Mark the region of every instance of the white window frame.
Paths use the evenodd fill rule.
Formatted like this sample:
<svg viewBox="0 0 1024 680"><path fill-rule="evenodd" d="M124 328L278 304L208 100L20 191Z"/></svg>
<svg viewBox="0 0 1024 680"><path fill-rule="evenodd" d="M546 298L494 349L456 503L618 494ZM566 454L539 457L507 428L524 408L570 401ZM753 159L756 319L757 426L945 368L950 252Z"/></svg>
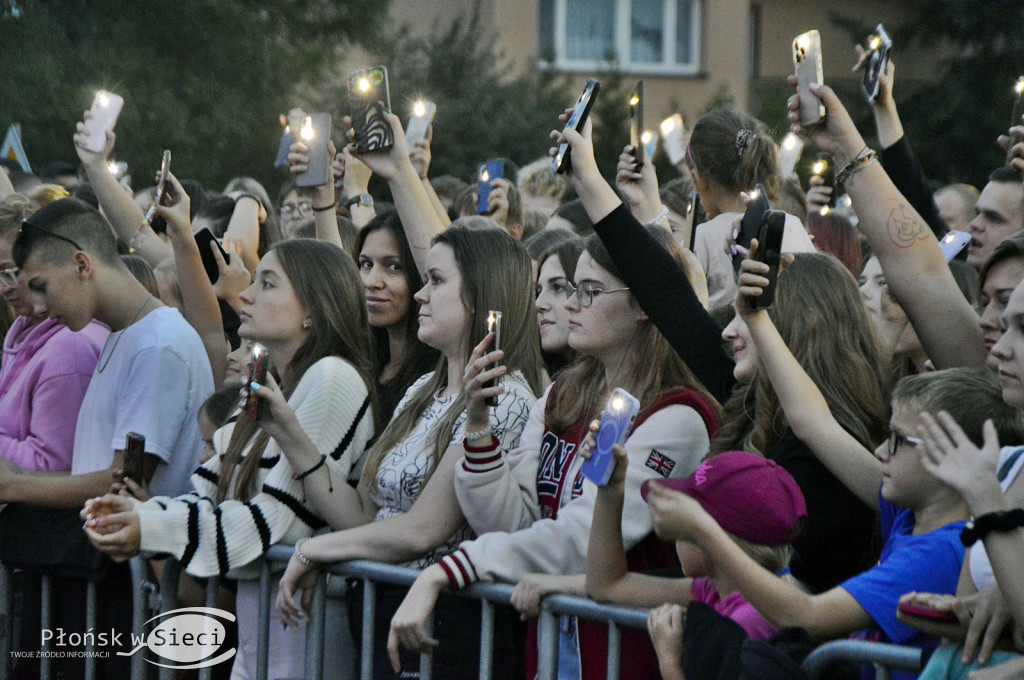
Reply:
<svg viewBox="0 0 1024 680"><path fill-rule="evenodd" d="M617 61L568 59L566 55L567 39L567 0L554 0L554 61L541 61L541 66L558 70L573 71L613 70L626 73L681 75L696 75L700 73L702 0L696 0L693 5L693 19L691 23L691 41L694 60L690 63L675 63L677 19L677 0L663 0L663 25L662 62L631 62L631 18L632 0L615 0L615 32L613 44L617 57Z"/></svg>

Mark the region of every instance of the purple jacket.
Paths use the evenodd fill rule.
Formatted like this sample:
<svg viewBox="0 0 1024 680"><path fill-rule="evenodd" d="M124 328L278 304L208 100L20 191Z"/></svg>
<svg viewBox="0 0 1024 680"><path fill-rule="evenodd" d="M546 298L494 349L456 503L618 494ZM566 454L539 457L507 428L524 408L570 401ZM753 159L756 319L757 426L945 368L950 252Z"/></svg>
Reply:
<svg viewBox="0 0 1024 680"><path fill-rule="evenodd" d="M76 333L52 319L39 322L22 315L12 325L3 343L3 362L0 368L0 456L26 470L39 471L70 471L77 416L100 353L109 332L106 326L94 321L81 331Z"/></svg>

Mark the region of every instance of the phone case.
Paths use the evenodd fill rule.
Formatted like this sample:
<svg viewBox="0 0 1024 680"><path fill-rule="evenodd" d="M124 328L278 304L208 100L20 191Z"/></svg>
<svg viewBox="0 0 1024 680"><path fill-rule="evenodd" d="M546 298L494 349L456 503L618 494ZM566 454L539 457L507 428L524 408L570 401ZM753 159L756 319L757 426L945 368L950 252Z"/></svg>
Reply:
<svg viewBox="0 0 1024 680"><path fill-rule="evenodd" d="M157 207L162 204L166 192L167 174L168 176L171 159L171 150L165 150L162 157L160 177L162 178L158 184L156 193L154 199L145 216L146 222L152 227L155 218L157 214Z"/></svg>
<svg viewBox="0 0 1024 680"><path fill-rule="evenodd" d="M308 147L309 159L308 170L296 176L295 182L298 187L310 187L323 186L328 182L331 162L328 147L330 141L331 127L331 115L327 113L314 113L304 119L300 128L299 137Z"/></svg>
<svg viewBox="0 0 1024 680"><path fill-rule="evenodd" d="M832 156L825 152L820 152L815 156L815 160L812 166L812 171L821 178L825 186L829 187L833 190L827 204L830 208L835 207L838 196L836 178L836 170L834 160ZM821 164L819 173L819 164Z"/></svg>
<svg viewBox="0 0 1024 680"><path fill-rule="evenodd" d="M805 143L798 135L790 132L783 139L779 147L779 157L780 175L783 177L788 177L793 174L796 166L800 159Z"/></svg>
<svg viewBox="0 0 1024 680"><path fill-rule="evenodd" d="M477 213L481 215L489 214L487 206L491 189L490 182L495 179L504 177L504 160L490 160L478 167L477 198Z"/></svg>
<svg viewBox="0 0 1024 680"><path fill-rule="evenodd" d="M417 113L415 109L413 114L410 118L406 130L406 141L408 146L411 151L416 143L426 139L428 129L436 112L436 106L434 102L425 101L423 102L417 102L417 106L422 105L422 113Z"/></svg>
<svg viewBox="0 0 1024 680"><path fill-rule="evenodd" d="M124 476L130 478L137 483L141 485L145 484L144 476L143 457L145 445L145 437L139 433L133 432L129 432L126 436L126 440L124 452L124 461L123 468Z"/></svg>
<svg viewBox="0 0 1024 680"><path fill-rule="evenodd" d="M883 73L886 67L892 47L892 42L882 24L877 24L872 40L877 39L877 46L870 46L871 51L864 69L862 81L862 88L869 103L874 103L878 93L878 76Z"/></svg>
<svg viewBox="0 0 1024 680"><path fill-rule="evenodd" d="M501 331L502 311L489 310L487 325L488 325L488 332L494 332L494 340L487 352L497 351L501 349ZM487 405L493 406L497 405L498 397L487 397L486 400ZM492 379L483 383L485 388L494 386L495 380Z"/></svg>
<svg viewBox="0 0 1024 680"><path fill-rule="evenodd" d="M951 230L940 240L940 247L947 262L951 262L970 242L972 236L967 232Z"/></svg>
<svg viewBox="0 0 1024 680"><path fill-rule="evenodd" d="M85 123L86 131L85 148L95 153L101 153L105 147L105 132L114 128L119 115L123 107L124 99L118 95L104 91L98 91L95 96L90 111L92 116Z"/></svg>
<svg viewBox="0 0 1024 680"><path fill-rule="evenodd" d="M704 212L701 204L699 192L691 190L684 223L684 232L679 240L682 246L694 252L694 240L696 227L703 222Z"/></svg>
<svg viewBox="0 0 1024 680"><path fill-rule="evenodd" d="M761 309L771 307L774 301L774 295L780 260L785 221L785 213L777 210L769 210L764 213L764 218L758 238L759 245L756 259L769 265L769 271L765 276L769 282L763 291L761 296L752 298L750 303L754 308Z"/></svg>
<svg viewBox="0 0 1024 680"><path fill-rule="evenodd" d="M672 165L677 165L685 159L686 151L685 138L685 129L683 119L680 114L676 113L662 121L660 126L663 143L663 147L667 154Z"/></svg>
<svg viewBox="0 0 1024 680"><path fill-rule="evenodd" d="M251 359L249 366L249 375L246 387L253 382L265 386L268 367L268 356L266 348L259 343L253 343ZM266 404L261 400L250 390L247 394L244 406L244 410L251 420L258 421Z"/></svg>
<svg viewBox="0 0 1024 680"><path fill-rule="evenodd" d="M637 399L621 388L616 388L612 393L601 419L595 439L595 446L591 457L583 463L581 470L584 476L598 486L606 486L614 468L614 455L611 448L615 444L623 444L630 432L641 406Z"/></svg>
<svg viewBox="0 0 1024 680"><path fill-rule="evenodd" d="M953 612L944 610L939 610L910 603L900 603L898 606L898 611L905 614L938 622L949 623L955 623L959 620Z"/></svg>
<svg viewBox="0 0 1024 680"><path fill-rule="evenodd" d="M820 36L818 30L813 30L796 37L793 42L793 59L798 85L800 119L801 125L806 126L814 125L822 120L825 115L825 107L817 97L808 88L813 83L821 84L823 80L823 74Z"/></svg>
<svg viewBox="0 0 1024 680"><path fill-rule="evenodd" d="M581 95L574 108L564 129L578 130L583 127L592 108L595 98L600 90L601 82L591 77L587 82ZM555 157L552 162L552 168L557 174L562 174L571 168L571 150L568 144L561 143Z"/></svg>
<svg viewBox="0 0 1024 680"><path fill-rule="evenodd" d="M752 240L759 234L765 213L771 209L765 188L762 184L757 184L756 189L757 196L748 203L743 217L741 221L740 229L736 239L736 244L748 250ZM733 259L734 272L738 273L743 256L735 253Z"/></svg>
<svg viewBox="0 0 1024 680"><path fill-rule="evenodd" d="M643 102L643 80L638 80L633 92L630 97L629 104L630 143L634 149L634 156L637 172L641 169L644 161L643 154L638 152L641 145L643 145L642 137L644 121Z"/></svg>
<svg viewBox="0 0 1024 680"><path fill-rule="evenodd" d="M387 71L386 67L382 65L350 73L348 79L352 125L355 135L356 151L360 153L389 148L393 145L393 132L384 115L391 110Z"/></svg>
<svg viewBox="0 0 1024 680"><path fill-rule="evenodd" d="M212 284L216 283L219 277L219 268L216 260L210 248L210 242L214 243L227 263L229 257L219 242L209 228L205 227L195 232L194 237L200 252L201 257L204 268Z"/></svg>

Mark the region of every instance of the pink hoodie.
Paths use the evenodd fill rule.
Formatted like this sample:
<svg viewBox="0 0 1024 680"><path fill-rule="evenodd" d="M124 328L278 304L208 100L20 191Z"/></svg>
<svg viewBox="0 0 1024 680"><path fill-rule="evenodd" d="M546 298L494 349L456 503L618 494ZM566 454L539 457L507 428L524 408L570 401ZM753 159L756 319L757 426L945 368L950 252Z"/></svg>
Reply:
<svg viewBox="0 0 1024 680"><path fill-rule="evenodd" d="M21 315L15 321L4 340L2 365L0 369L0 456L26 470L39 471L70 471L77 416L100 353L109 332L106 326L94 321L77 334L51 318L40 322Z"/></svg>

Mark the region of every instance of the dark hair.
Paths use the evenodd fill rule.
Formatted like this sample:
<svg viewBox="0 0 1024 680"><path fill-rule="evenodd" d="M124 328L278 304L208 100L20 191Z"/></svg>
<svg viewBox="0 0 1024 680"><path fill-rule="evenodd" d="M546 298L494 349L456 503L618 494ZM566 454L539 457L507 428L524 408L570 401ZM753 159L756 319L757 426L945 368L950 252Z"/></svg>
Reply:
<svg viewBox="0 0 1024 680"><path fill-rule="evenodd" d="M562 242L574 240L579 238L576 234L564 229L543 229L524 240L523 244L533 261L540 263L543 254L546 258L546 253L554 247Z"/></svg>
<svg viewBox="0 0 1024 680"><path fill-rule="evenodd" d="M1024 175L1018 170L1010 166L1001 166L990 173L987 181L992 182L1021 184L1024 179Z"/></svg>
<svg viewBox="0 0 1024 680"><path fill-rule="evenodd" d="M594 233L594 225L579 199L577 199L564 203L552 214L568 221L573 225L576 234L583 237L587 237Z"/></svg>
<svg viewBox="0 0 1024 680"><path fill-rule="evenodd" d="M223 238L235 209L235 200L227 196L221 195L208 195L206 201L198 207L193 219L202 218L210 222L210 231L218 238Z"/></svg>
<svg viewBox="0 0 1024 680"><path fill-rule="evenodd" d="M842 262L855 278L859 276L862 266L862 253L859 239L856 230L848 220L834 211L830 211L825 214L813 210L807 217L807 230L813 238L814 245L817 250L833 255Z"/></svg>
<svg viewBox="0 0 1024 680"><path fill-rule="evenodd" d="M300 197L311 198L312 196L312 188L297 186L295 180L291 179L280 187L277 198L277 207L279 211L289 193L296 192Z"/></svg>
<svg viewBox="0 0 1024 680"><path fill-rule="evenodd" d="M688 178L680 177L672 180L662 185L659 192L661 201L664 205L674 212L685 216L689 206L690 194L694 189L693 183Z"/></svg>
<svg viewBox="0 0 1024 680"><path fill-rule="evenodd" d="M774 198L779 186L779 173L775 143L767 133L762 123L749 116L731 109L718 109L702 116L694 127L690 139L688 153L691 161L702 176L731 191L737 192L752 189L759 183L764 185L770 197Z"/></svg>
<svg viewBox="0 0 1024 680"><path fill-rule="evenodd" d="M75 198L66 198L49 203L31 215L27 221L36 228L23 227L13 245L12 253L15 264L18 268L23 268L30 255L37 251L42 251L46 262L57 262L80 249L103 264L120 267L124 266L118 258L117 245L110 225L97 209Z"/></svg>
<svg viewBox="0 0 1024 680"><path fill-rule="evenodd" d="M240 400L239 393L239 388L237 384L233 384L221 388L209 396L202 404L199 409L199 413L205 413L208 419L218 428L224 425L233 411L238 405Z"/></svg>
<svg viewBox="0 0 1024 680"><path fill-rule="evenodd" d="M999 243L982 265L979 274L979 287L983 287L989 273L993 267L1007 260L1018 258L1024 260L1024 234L1017 234L1006 239Z"/></svg>
<svg viewBox="0 0 1024 680"><path fill-rule="evenodd" d="M359 230L350 219L341 215L336 215L336 220L343 249L348 253L354 253L358 252L355 247L359 232ZM316 220L313 218L303 222L297 227L292 230L290 238L301 238L316 239Z"/></svg>
<svg viewBox="0 0 1024 680"><path fill-rule="evenodd" d="M463 180L451 175L441 175L430 180L430 184L439 198L446 198L450 201L454 201L469 185Z"/></svg>
<svg viewBox="0 0 1024 680"><path fill-rule="evenodd" d="M147 261L140 256L129 254L121 254L120 258L127 268L149 293L155 297L160 297L157 283L153 269Z"/></svg>

